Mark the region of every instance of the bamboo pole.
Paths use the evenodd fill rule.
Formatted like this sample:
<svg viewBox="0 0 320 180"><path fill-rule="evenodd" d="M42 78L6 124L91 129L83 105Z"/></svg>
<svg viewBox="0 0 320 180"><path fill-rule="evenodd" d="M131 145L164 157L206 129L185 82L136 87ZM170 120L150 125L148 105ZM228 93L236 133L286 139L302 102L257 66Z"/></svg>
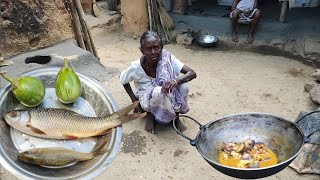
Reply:
<svg viewBox="0 0 320 180"><path fill-rule="evenodd" d="M147 0L148 11L149 17L149 27L150 25L149 30L152 31L153 30L152 25L152 18L151 9L150 5L151 7L150 0Z"/></svg>
<svg viewBox="0 0 320 180"><path fill-rule="evenodd" d="M156 24L155 15L154 11L153 0L150 0L151 15L152 21L152 27L153 31L157 32L157 28Z"/></svg>
<svg viewBox="0 0 320 180"><path fill-rule="evenodd" d="M86 44L87 50L91 52L92 54L93 52L90 39L89 36L88 31L85 20L84 21L84 17L85 15L81 5L80 0L73 0L73 2L76 8L80 21L81 26L83 31L85 42L86 40Z"/></svg>
<svg viewBox="0 0 320 180"><path fill-rule="evenodd" d="M68 0L68 5L70 9L71 16L72 16L74 31L77 41L78 41L79 47L81 47L81 48L86 50L86 49L82 35L80 21L76 10L72 2L72 0Z"/></svg>
<svg viewBox="0 0 320 180"><path fill-rule="evenodd" d="M100 60L100 59L97 52L95 45L94 45L92 36L91 32L87 26L88 32L88 33L91 44L94 56L99 60Z"/></svg>
<svg viewBox="0 0 320 180"><path fill-rule="evenodd" d="M94 44L91 32L85 20L84 21L84 17L85 15L81 5L80 0L72 0L76 2L77 11L81 13L77 13L82 15L81 16L81 17L79 16L80 19L82 23L81 23L88 43L88 47L92 50L89 51L92 52L97 59L100 60L100 59L97 52L96 48Z"/></svg>

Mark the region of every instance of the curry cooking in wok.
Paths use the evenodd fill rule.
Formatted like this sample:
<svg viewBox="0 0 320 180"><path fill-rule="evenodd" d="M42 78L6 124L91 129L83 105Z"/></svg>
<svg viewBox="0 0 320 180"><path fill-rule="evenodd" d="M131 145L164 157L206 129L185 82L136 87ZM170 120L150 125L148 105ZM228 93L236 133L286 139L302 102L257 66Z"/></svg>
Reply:
<svg viewBox="0 0 320 180"><path fill-rule="evenodd" d="M246 141L242 142L233 142L223 143L221 148L221 152L219 154L219 162L224 165L229 166L240 168L258 168L271 166L277 164L277 158L274 152L269 148L262 142L255 142L254 140L248 139Z"/></svg>

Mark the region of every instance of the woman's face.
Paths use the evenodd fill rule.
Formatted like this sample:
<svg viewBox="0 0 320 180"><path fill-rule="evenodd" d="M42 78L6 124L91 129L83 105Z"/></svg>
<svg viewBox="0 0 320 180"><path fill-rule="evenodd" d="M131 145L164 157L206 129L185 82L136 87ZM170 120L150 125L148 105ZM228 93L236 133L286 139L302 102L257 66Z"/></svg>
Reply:
<svg viewBox="0 0 320 180"><path fill-rule="evenodd" d="M162 48L161 45L160 40L156 37L147 37L144 41L143 47L141 47L141 51L148 61L149 60L158 61L160 58Z"/></svg>

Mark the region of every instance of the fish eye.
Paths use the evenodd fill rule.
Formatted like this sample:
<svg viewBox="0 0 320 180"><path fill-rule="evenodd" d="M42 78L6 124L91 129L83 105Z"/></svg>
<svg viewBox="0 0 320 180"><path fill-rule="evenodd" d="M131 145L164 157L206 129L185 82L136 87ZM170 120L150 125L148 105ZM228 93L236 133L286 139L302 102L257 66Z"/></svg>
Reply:
<svg viewBox="0 0 320 180"><path fill-rule="evenodd" d="M29 156L33 154L28 151L24 151L23 153L25 156Z"/></svg>
<svg viewBox="0 0 320 180"><path fill-rule="evenodd" d="M10 118L11 116L13 118L18 116L19 115L18 111L14 111L10 112L9 116L10 114Z"/></svg>

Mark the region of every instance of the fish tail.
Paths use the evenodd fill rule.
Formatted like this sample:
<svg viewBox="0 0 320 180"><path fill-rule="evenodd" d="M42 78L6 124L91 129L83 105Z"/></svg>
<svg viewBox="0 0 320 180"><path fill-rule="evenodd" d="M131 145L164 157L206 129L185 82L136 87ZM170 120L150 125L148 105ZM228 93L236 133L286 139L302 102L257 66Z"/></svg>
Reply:
<svg viewBox="0 0 320 180"><path fill-rule="evenodd" d="M123 124L129 122L129 121L142 118L147 115L147 112L143 112L145 113L135 113L129 114L125 116L120 117L121 124Z"/></svg>
<svg viewBox="0 0 320 180"><path fill-rule="evenodd" d="M93 150L92 149L92 153L95 157L95 155L101 155L107 152L109 150L103 148L109 143L109 142L111 134L112 133L109 133L105 135L100 138L97 142Z"/></svg>
<svg viewBox="0 0 320 180"><path fill-rule="evenodd" d="M139 101L135 101L134 103L122 109L121 109L115 113L119 116L119 117L122 124L123 124L131 120L138 119L139 119L145 116L146 115L146 111L145 113L139 113L127 114L130 112L141 102Z"/></svg>
<svg viewBox="0 0 320 180"><path fill-rule="evenodd" d="M135 102L128 106L124 108L123 108L116 112L116 115L117 113L120 117L128 115L128 113L132 111L133 109L134 111L134 108L141 102L139 101L135 101Z"/></svg>

